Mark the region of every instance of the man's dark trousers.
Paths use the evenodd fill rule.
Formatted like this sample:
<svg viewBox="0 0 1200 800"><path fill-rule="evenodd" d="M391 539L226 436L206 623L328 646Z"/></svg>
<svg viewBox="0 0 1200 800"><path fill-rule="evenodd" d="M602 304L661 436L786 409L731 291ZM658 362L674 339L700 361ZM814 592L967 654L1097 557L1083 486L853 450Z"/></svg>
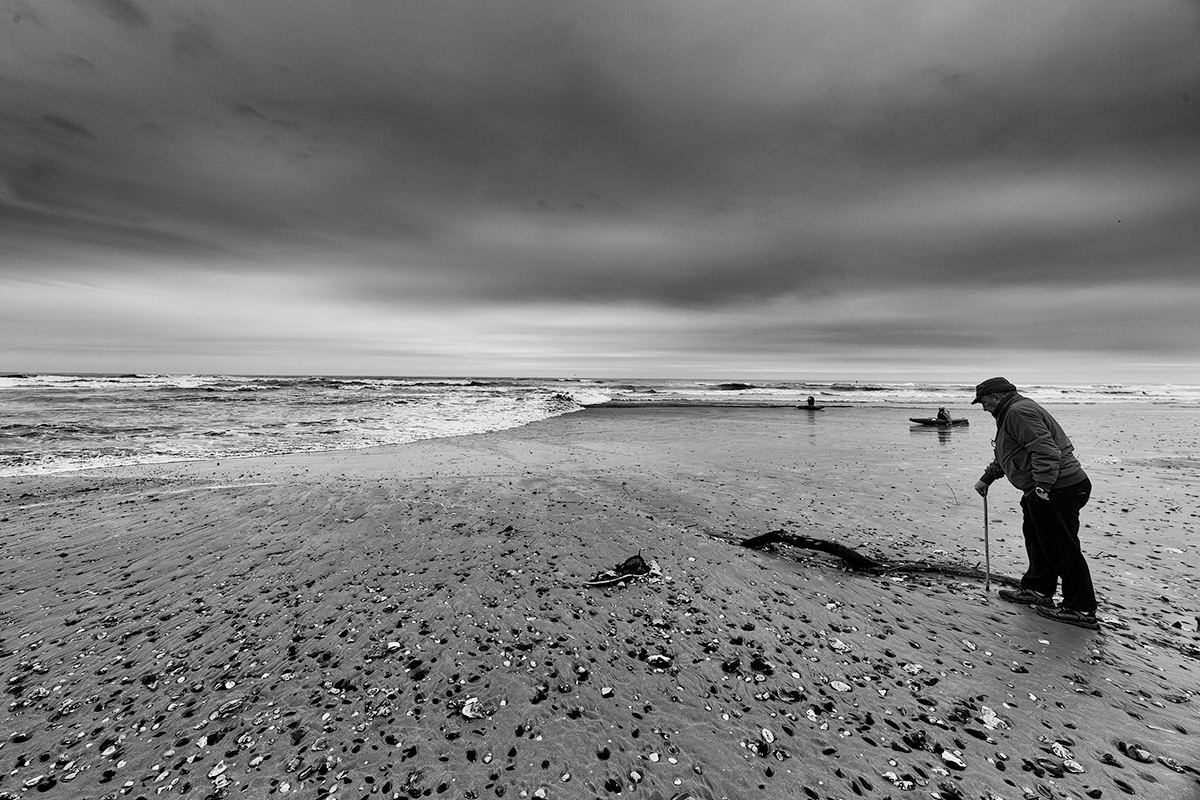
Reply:
<svg viewBox="0 0 1200 800"><path fill-rule="evenodd" d="M1092 487L1089 478L1080 482L1052 490L1048 501L1039 499L1032 493L1025 495L1020 502L1023 513L1023 533L1030 566L1021 580L1021 586L1053 597L1061 576L1063 606L1082 613L1096 613L1097 603L1089 569L1081 550L1079 536L1079 511L1089 500Z"/></svg>

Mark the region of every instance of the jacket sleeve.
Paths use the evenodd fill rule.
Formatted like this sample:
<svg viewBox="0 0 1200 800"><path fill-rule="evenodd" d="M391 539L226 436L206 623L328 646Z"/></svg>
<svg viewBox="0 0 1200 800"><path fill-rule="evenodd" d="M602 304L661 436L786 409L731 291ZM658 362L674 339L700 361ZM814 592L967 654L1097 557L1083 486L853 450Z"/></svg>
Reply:
<svg viewBox="0 0 1200 800"><path fill-rule="evenodd" d="M1004 475L1002 468L995 459L986 468L980 480L990 485Z"/></svg>
<svg viewBox="0 0 1200 800"><path fill-rule="evenodd" d="M1008 416L1010 434L1029 455L1032 477L1036 486L1052 487L1056 483L1063 454L1043 416L1033 408L1018 407L1013 409Z"/></svg>

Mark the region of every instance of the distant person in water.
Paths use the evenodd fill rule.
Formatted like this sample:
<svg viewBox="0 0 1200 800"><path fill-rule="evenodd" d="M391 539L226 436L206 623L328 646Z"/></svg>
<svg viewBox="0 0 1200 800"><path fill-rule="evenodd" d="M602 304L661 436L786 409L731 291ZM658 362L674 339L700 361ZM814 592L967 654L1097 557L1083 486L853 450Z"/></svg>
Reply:
<svg viewBox="0 0 1200 800"><path fill-rule="evenodd" d="M941 421L948 423L953 421L948 411L944 407L940 407L937 413L936 418Z"/></svg>
<svg viewBox="0 0 1200 800"><path fill-rule="evenodd" d="M813 396L809 396L806 402L808 407L814 407L815 405L815 400Z"/></svg>
<svg viewBox="0 0 1200 800"><path fill-rule="evenodd" d="M1073 444L1053 417L1037 403L1019 394L1015 386L1001 376L979 383L973 403L980 403L996 420L997 428L994 443L994 458L973 488L985 497L991 484L1002 476L1023 493L1020 503L1023 514L1022 530L1029 563L1018 590L1000 589L999 596L1006 601L1033 606L1040 615L1058 621L1092 629L1099 628L1095 614L1097 603L1088 565L1082 553L1079 538L1079 511L1089 500L1092 484L1074 454ZM1052 599L1061 577L1063 603L1055 606Z"/></svg>

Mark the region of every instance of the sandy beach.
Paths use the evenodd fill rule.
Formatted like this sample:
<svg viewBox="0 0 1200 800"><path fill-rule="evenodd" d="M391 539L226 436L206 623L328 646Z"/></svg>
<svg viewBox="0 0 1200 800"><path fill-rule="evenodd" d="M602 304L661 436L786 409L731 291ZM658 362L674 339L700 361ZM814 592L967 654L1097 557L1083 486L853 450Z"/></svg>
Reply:
<svg viewBox="0 0 1200 800"><path fill-rule="evenodd" d="M1194 534L1200 505L1200 409L1055 409L1096 486L1081 534L1101 601L1099 633L1055 623L986 595L984 582L933 574L858 575L822 552L747 550L740 541L776 529L835 541L875 557L984 566L982 501L970 489L990 456L986 415L971 410L971 427L949 433L910 429L903 409L594 408L507 431L370 450L108 469L3 479L0 671L7 694L0 740L0 797L595 798L1034 798L1199 797L1200 590ZM989 499L990 568L999 577L1017 577L1023 564L1017 491L997 485ZM639 552L658 567L657 575L606 588L586 588L590 576Z"/></svg>

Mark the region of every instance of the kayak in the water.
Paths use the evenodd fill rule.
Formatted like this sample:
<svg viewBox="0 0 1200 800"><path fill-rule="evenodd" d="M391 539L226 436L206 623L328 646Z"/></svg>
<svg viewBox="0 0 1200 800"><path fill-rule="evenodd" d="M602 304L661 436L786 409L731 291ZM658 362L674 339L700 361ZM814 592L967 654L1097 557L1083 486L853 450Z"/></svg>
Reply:
<svg viewBox="0 0 1200 800"><path fill-rule="evenodd" d="M924 426L941 427L946 427L965 426L969 425L969 420L965 418L953 419L949 421L943 419L933 418L909 418L911 422Z"/></svg>
<svg viewBox="0 0 1200 800"><path fill-rule="evenodd" d="M814 406L802 405L796 407L801 410L817 411L824 410L825 406L814 405Z"/></svg>

